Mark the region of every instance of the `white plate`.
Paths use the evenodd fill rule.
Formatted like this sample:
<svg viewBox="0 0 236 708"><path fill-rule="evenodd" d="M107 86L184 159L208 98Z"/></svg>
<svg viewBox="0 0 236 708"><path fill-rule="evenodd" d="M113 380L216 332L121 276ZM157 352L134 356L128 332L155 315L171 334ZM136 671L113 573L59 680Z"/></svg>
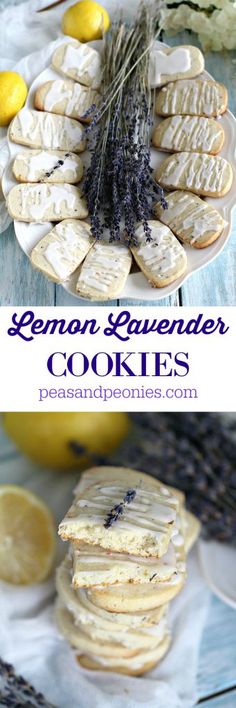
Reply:
<svg viewBox="0 0 236 708"><path fill-rule="evenodd" d="M199 541L199 555L201 568L206 581L213 593L214 593L222 600L232 607L236 609L236 548L214 541L205 542L203 541Z"/></svg>
<svg viewBox="0 0 236 708"><path fill-rule="evenodd" d="M234 178L232 187L229 193L221 199L206 198L208 202L217 208L227 222L225 229L215 243L204 249L195 249L185 245L188 261L188 267L186 272L177 280L169 286L158 289L152 288L141 272L131 272L127 279L126 284L119 299L128 298L143 300L159 300L175 292L187 279L193 273L211 262L221 251L225 245L230 235L232 223L232 214L235 203L236 183L236 152L235 148L236 122L232 112L228 111L221 117L222 125L225 131L225 143L220 154L230 161L234 172ZM33 247L51 228L51 223L37 224L31 224L15 221L14 224L16 237L23 251L29 256ZM12 162L22 147L9 140L9 146L11 159L3 177L2 186L5 196L16 183L12 173ZM26 104L27 108L33 108L35 90L46 81L58 78L57 72L50 67L41 73L33 83L29 92ZM155 168L166 158L166 154L155 149L151 149L151 164ZM76 274L62 284L66 291L78 298L75 288ZM202 77L209 79L213 78L207 72L203 72ZM163 43L157 43L164 47Z"/></svg>

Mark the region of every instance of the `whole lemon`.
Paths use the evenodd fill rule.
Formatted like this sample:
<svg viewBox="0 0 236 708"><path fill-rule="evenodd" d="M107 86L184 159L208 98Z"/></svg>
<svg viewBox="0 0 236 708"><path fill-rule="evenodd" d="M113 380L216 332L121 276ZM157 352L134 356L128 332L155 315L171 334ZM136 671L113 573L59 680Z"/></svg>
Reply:
<svg viewBox="0 0 236 708"><path fill-rule="evenodd" d="M62 20L62 30L65 34L73 37L82 42L87 42L102 38L103 33L107 31L110 25L110 19L106 10L98 3L91 0L81 0L81 1L70 7L64 13Z"/></svg>
<svg viewBox="0 0 236 708"><path fill-rule="evenodd" d="M8 412L3 415L4 428L16 445L24 454L42 465L63 469L77 467L84 467L93 463L97 456L104 456L112 451L128 433L129 427L129 418L127 414L122 412L64 412L39 412L29 413Z"/></svg>
<svg viewBox="0 0 236 708"><path fill-rule="evenodd" d="M10 71L0 71L0 127L7 126L18 112L23 106L25 102L28 90L25 81L18 73Z"/></svg>

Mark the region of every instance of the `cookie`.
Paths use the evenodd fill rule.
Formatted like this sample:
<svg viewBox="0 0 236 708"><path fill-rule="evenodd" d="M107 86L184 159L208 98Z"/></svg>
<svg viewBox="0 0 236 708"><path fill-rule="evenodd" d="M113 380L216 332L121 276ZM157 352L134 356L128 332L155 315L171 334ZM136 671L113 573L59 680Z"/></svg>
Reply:
<svg viewBox="0 0 236 708"><path fill-rule="evenodd" d="M76 120L63 116L23 108L15 117L11 123L9 129L9 139L14 142L34 148L40 148L70 151L77 153L83 152L86 144L83 126Z"/></svg>
<svg viewBox="0 0 236 708"><path fill-rule="evenodd" d="M91 107L99 104L99 95L97 91L91 88L85 87L71 80L57 79L59 80L49 81L45 83L37 89L34 102L35 108L41 111L45 111L67 116L79 120L86 122L90 121L92 117ZM84 115L88 112L87 116Z"/></svg>
<svg viewBox="0 0 236 708"><path fill-rule="evenodd" d="M88 212L85 200L81 196L80 190L74 186L66 184L61 185L51 184L21 184L12 188L9 193L7 199L7 206L10 216L18 221L33 222L39 222L60 221L67 218L82 219L88 217Z"/></svg>
<svg viewBox="0 0 236 708"><path fill-rule="evenodd" d="M184 249L169 228L158 221L150 220L148 224L151 230L151 239L148 243L142 225L138 225L136 229L135 234L137 241L137 246L131 246L131 250L136 261L141 270L152 286L159 288L167 286L179 278L187 270L187 257Z"/></svg>
<svg viewBox="0 0 236 708"><path fill-rule="evenodd" d="M112 644L117 648L120 647L134 652L156 647L160 642L168 629L167 620L167 606L165 606L159 621L149 626L131 628L128 621L129 615L123 615L126 619L123 624L113 621L114 613L104 612L92 604L86 596L85 591L81 591L77 598L77 604L72 602L68 592L66 594L64 585L63 590L59 589L59 602L69 611L75 626L79 633L81 632L90 640L96 643L100 642ZM102 616L99 612L106 616L105 620ZM76 597L76 592L72 590L71 591Z"/></svg>
<svg viewBox="0 0 236 708"><path fill-rule="evenodd" d="M86 590L82 588L76 590L71 586L72 578L72 558L67 556L56 571L56 588L59 596L63 603L70 611L73 615L82 625L97 622L102 624L107 630L115 628L118 637L120 629L128 631L136 629L141 629L145 627L149 627L159 622L167 610L167 603L161 606L144 612L112 612L104 610L97 605L93 603Z"/></svg>
<svg viewBox="0 0 236 708"><path fill-rule="evenodd" d="M96 242L86 258L81 268L76 286L76 290L80 296L92 300L106 301L118 297L123 289L130 270L132 261L130 251L125 245L118 243L110 243L100 241Z"/></svg>
<svg viewBox="0 0 236 708"><path fill-rule="evenodd" d="M226 222L218 211L208 203L204 201L196 195L189 192L174 191L168 194L167 200L168 204L168 208L164 209L158 201L154 209L156 217L169 227L178 238L185 243L196 248L205 248L215 241L221 234L226 224Z"/></svg>
<svg viewBox="0 0 236 708"><path fill-rule="evenodd" d="M173 543L170 543L166 553L160 558L142 558L123 553L116 553L94 546L79 545L79 548L73 547L73 576L72 583L74 588L85 587L89 587L95 585L107 585L127 583L143 583L148 584L151 582L154 584L170 579L176 571L177 567L177 562L175 550Z"/></svg>
<svg viewBox="0 0 236 708"><path fill-rule="evenodd" d="M32 265L43 273L47 277L55 282L59 283L67 280L78 267L92 246L94 241L91 235L91 230L89 224L75 219L66 219L58 224L38 242L31 252L30 259Z"/></svg>
<svg viewBox="0 0 236 708"><path fill-rule="evenodd" d="M222 157L196 153L181 152L170 156L164 160L155 172L155 180L167 189L176 189L189 191L200 195L218 198L225 195L231 189L233 178L233 172L230 163Z"/></svg>
<svg viewBox="0 0 236 708"><path fill-rule="evenodd" d="M18 154L13 163L13 173L17 181L22 182L38 182L67 183L75 184L82 180L83 172L83 164L81 158L77 155L72 153L57 151L35 150L30 150Z"/></svg>
<svg viewBox="0 0 236 708"><path fill-rule="evenodd" d="M191 45L185 45L171 48L167 47L160 48L156 44L150 53L149 76L150 87L155 88L180 79L187 79L197 77L204 69L204 59L203 55L199 49Z"/></svg>
<svg viewBox="0 0 236 708"><path fill-rule="evenodd" d="M122 659L133 656L137 653L136 649L128 648L118 644L114 644L108 640L103 642L99 641L95 641L88 636L83 630L82 628L76 625L72 614L64 605L61 600L57 599L55 607L55 617L59 630L70 644L81 653L93 654L104 657L118 657Z"/></svg>
<svg viewBox="0 0 236 708"><path fill-rule="evenodd" d="M63 539L78 543L86 543L116 552L123 552L146 557L151 556L160 557L166 553L170 541L177 531L175 525L179 504L177 497L173 496L163 484L156 488L147 482L139 479L138 472L136 485L129 487L128 480L124 482L123 478L119 479L119 468L117 468L117 474L112 482L97 483L84 490L75 500L59 527L59 534Z"/></svg>
<svg viewBox="0 0 236 708"><path fill-rule="evenodd" d="M193 80L181 80L170 83L159 91L156 98L155 109L157 114L162 116L181 115L216 117L221 115L226 111L228 102L228 95L226 87L222 84L211 80L206 80L197 79Z"/></svg>
<svg viewBox="0 0 236 708"><path fill-rule="evenodd" d="M149 486L159 490L162 494L166 494L166 491L177 498L180 507L185 504L185 496L183 492L178 489L172 487L161 482L155 477L139 470L129 468L107 465L98 465L100 466L90 468L83 472L74 490L75 497L84 492L84 490L96 483L107 482L113 482L115 477L118 475L120 481L122 481L126 484L128 479L130 485L137 484L138 479L139 484L148 483Z"/></svg>
<svg viewBox="0 0 236 708"><path fill-rule="evenodd" d="M179 152L184 151L191 152L206 153L214 155L220 151L224 142L224 131L221 125L213 119L204 117L175 115L164 120L153 130L152 142L154 146L161 150L171 152Z"/></svg>
<svg viewBox="0 0 236 708"><path fill-rule="evenodd" d="M77 657L80 665L85 668L92 670L98 670L109 671L132 676L139 676L149 671L159 663L166 653L170 645L170 635L168 632L162 641L155 649L138 653L134 658L114 660L113 657L109 657L104 658L100 656L96 656L92 655L88 656L83 654Z"/></svg>
<svg viewBox="0 0 236 708"><path fill-rule="evenodd" d="M97 606L113 613L119 612L130 613L150 611L160 607L164 604L169 603L180 591L184 585L185 579L184 574L177 573L169 580L155 585L139 584L135 585L131 584L123 584L108 586L95 586L88 589L87 593L92 602Z"/></svg>
<svg viewBox="0 0 236 708"><path fill-rule="evenodd" d="M86 86L94 88L98 88L101 82L101 61L100 54L94 49L86 43L81 43L76 40L70 40L72 41L60 45L53 54L52 59L52 65L56 70L65 75Z"/></svg>
<svg viewBox="0 0 236 708"><path fill-rule="evenodd" d="M98 467L93 467L83 472L74 490L75 497L82 494L89 487L96 483L113 483L116 477L125 484L129 483L130 486L135 485L138 483L139 485L148 483L148 486L158 490L162 494L170 494L177 498L179 505L184 505L185 501L185 494L180 490L164 484L155 477L141 471L123 467L103 465L99 465Z"/></svg>

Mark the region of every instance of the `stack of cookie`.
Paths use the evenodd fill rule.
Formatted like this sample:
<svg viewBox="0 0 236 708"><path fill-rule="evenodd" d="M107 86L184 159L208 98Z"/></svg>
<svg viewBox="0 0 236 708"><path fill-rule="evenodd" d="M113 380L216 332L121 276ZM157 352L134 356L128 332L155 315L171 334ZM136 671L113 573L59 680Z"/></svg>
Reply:
<svg viewBox="0 0 236 708"><path fill-rule="evenodd" d="M184 509L184 498L183 494L164 485L148 475L124 468L100 467L86 471L76 489L74 502L58 529L61 539L70 541L69 553L57 572L57 592L56 618L60 630L75 650L80 664L91 669L100 669L135 675L141 674L155 666L165 654L170 644L170 632L168 626L168 604L183 586L186 576L186 553L198 534L199 526L197 520Z"/></svg>

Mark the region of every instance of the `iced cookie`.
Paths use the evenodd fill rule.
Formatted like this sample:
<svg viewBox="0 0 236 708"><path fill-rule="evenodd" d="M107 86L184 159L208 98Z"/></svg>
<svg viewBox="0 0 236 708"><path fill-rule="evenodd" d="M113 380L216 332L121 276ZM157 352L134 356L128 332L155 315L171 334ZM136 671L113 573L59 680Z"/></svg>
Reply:
<svg viewBox="0 0 236 708"><path fill-rule="evenodd" d="M125 245L118 243L110 243L100 241L96 242L86 258L81 268L76 286L77 292L83 297L93 300L106 300L118 297L122 291L131 267L132 260L130 251Z"/></svg>
<svg viewBox="0 0 236 708"><path fill-rule="evenodd" d="M86 86L97 88L101 82L101 61L99 53L94 49L85 43L81 43L76 40L70 40L72 41L60 45L53 54L52 61L53 67L61 73Z"/></svg>
<svg viewBox="0 0 236 708"><path fill-rule="evenodd" d="M180 79L187 79L197 77L204 69L204 59L203 55L199 49L191 45L185 45L171 48L167 47L159 48L159 46L155 45L150 54L149 77L150 84L153 88L164 85L171 81L176 81Z"/></svg>
<svg viewBox="0 0 236 708"><path fill-rule="evenodd" d="M86 145L83 126L76 120L63 116L23 108L15 117L11 123L9 129L9 139L16 143L22 144L34 148L41 148L70 151L78 153L84 150Z"/></svg>
<svg viewBox="0 0 236 708"><path fill-rule="evenodd" d="M82 219L88 217L88 212L85 200L81 196L80 190L74 186L66 184L61 185L51 184L21 184L12 188L7 198L7 205L10 216L19 221L31 222L60 221L67 218Z"/></svg>
<svg viewBox="0 0 236 708"><path fill-rule="evenodd" d="M214 197L218 198L225 195L231 189L233 178L233 172L230 163L222 157L196 153L181 152L173 155L165 159L157 169L155 173L156 180L164 187L168 189L176 189L189 191L200 195Z"/></svg>
<svg viewBox="0 0 236 708"><path fill-rule="evenodd" d="M224 129L217 121L205 117L191 116L185 116L175 115L164 120L154 129L152 139L153 145L161 150L172 152L179 152L184 151L191 152L208 153L214 155L220 151L224 142Z"/></svg>
<svg viewBox="0 0 236 708"><path fill-rule="evenodd" d="M171 542L167 551L161 559L151 558L141 558L130 554L109 552L97 547L81 544L78 548L74 547L73 552L73 577L72 581L73 587L89 587L95 585L110 585L118 583L151 583L155 584L169 579L176 572L178 563L174 546Z"/></svg>
<svg viewBox="0 0 236 708"><path fill-rule="evenodd" d="M129 623L129 614L123 614L123 621L117 622L114 618L112 613L106 612L95 606L88 598L86 592L81 590L77 592L70 587L68 581L60 584L58 592L59 598L62 603L70 612L73 617L75 622L79 629L92 640L96 642L112 642L116 646L122 646L125 648L133 650L141 650L150 648L154 648L162 637L167 627L167 604L161 610L159 620L151 625L133 626Z"/></svg>
<svg viewBox="0 0 236 708"><path fill-rule="evenodd" d="M93 603L87 591L82 588L75 590L72 586L72 560L68 555L57 569L56 576L56 589L64 605L69 608L72 614L78 619L81 624L89 624L96 621L100 624L102 622L103 626L109 630L112 624L112 629L116 628L117 635L119 635L119 629L128 631L142 628L152 626L161 620L161 619L166 612L167 606L166 604L154 609L129 613L125 612L112 612L102 609L98 605Z"/></svg>
<svg viewBox="0 0 236 708"><path fill-rule="evenodd" d="M170 635L168 632L158 646L154 649L140 652L132 659L124 659L115 660L112 656L104 658L100 656L87 656L83 654L78 657L78 661L82 667L92 670L108 671L133 676L139 676L149 671L156 666L157 663L160 662L168 650L170 643Z"/></svg>
<svg viewBox="0 0 236 708"><path fill-rule="evenodd" d="M163 209L159 202L155 208L155 213L158 219L168 226L180 240L196 248L203 248L208 246L216 240L220 235L225 226L226 222L217 210L205 201L204 201L196 195L189 192L174 191L168 194L168 209Z"/></svg>
<svg viewBox="0 0 236 708"><path fill-rule="evenodd" d="M81 180L83 175L83 164L81 158L77 155L70 152L38 150L30 150L18 154L13 163L13 173L18 182L39 182L68 183L75 184Z"/></svg>
<svg viewBox="0 0 236 708"><path fill-rule="evenodd" d="M181 80L170 83L159 91L156 98L155 108L158 115L169 116L178 114L214 117L220 116L226 111L228 102L228 95L226 87L222 84L211 80L206 80L197 79L193 80Z"/></svg>
<svg viewBox="0 0 236 708"><path fill-rule="evenodd" d="M129 487L129 482L119 478L118 467L116 476L113 481L97 483L87 488L76 497L72 505L59 527L59 534L62 539L77 543L86 543L116 552L123 552L146 557L151 556L160 557L166 553L171 538L177 534L176 520L179 503L178 499L163 485L156 489L145 482L139 481L138 474L136 485Z"/></svg>
<svg viewBox="0 0 236 708"><path fill-rule="evenodd" d="M58 79L44 83L41 87L37 89L35 96L35 108L41 111L46 111L51 113L64 115L81 121L88 122L92 117L91 106L98 106L99 96L98 92L93 89L84 86L71 80Z"/></svg>
<svg viewBox="0 0 236 708"><path fill-rule="evenodd" d="M136 261L142 271L152 286L160 288L168 285L178 279L185 271L187 267L187 257L184 249L174 235L167 226L163 226L161 222L152 220L148 222L151 229L151 235L152 239L148 243L142 225L139 225L136 230L135 235L138 242L136 246L132 246L131 250Z"/></svg>
<svg viewBox="0 0 236 708"><path fill-rule="evenodd" d="M94 239L92 238L90 226L85 222L77 220L67 219L58 224L36 244L31 253L30 258L32 265L43 273L47 277L55 282L59 283L67 280L78 267L83 260L94 243Z"/></svg>

